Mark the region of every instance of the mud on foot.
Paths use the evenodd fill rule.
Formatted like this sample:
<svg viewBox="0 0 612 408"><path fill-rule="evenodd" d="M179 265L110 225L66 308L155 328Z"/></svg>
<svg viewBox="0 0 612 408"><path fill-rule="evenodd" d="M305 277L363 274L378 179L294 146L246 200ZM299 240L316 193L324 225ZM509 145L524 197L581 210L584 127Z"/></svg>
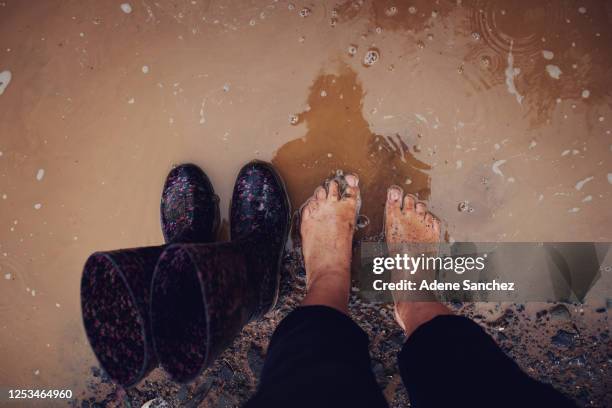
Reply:
<svg viewBox="0 0 612 408"><path fill-rule="evenodd" d="M352 241L354 233L359 199L358 177L349 173L345 177L346 187L341 194L337 180L331 180L327 185L327 189L321 186L316 189L313 196L302 206L300 232L305 266L308 293L302 304L306 305L323 304L346 312L348 305L348 297L350 285L350 267L352 251Z"/></svg>
<svg viewBox="0 0 612 408"><path fill-rule="evenodd" d="M402 189L396 186L391 186L387 192L387 199L385 207L385 215L384 228L386 243L390 249L390 253L397 249L398 244L415 243L436 243L440 241L440 221L428 211L426 204L417 201L415 197L409 194L404 195ZM395 319L407 335L411 334L417 327L439 315L450 314L450 310L440 303L434 301L428 302L420 302L396 300L394 305Z"/></svg>

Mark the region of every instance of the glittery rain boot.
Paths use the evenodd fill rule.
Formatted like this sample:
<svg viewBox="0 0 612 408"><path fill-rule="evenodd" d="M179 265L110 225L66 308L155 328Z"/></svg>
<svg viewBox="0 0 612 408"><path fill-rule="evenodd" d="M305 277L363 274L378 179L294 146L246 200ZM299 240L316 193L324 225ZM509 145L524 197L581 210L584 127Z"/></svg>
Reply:
<svg viewBox="0 0 612 408"><path fill-rule="evenodd" d="M282 180L270 164L262 162L251 162L243 167L238 175L233 192L230 215L232 242L209 244L179 244L168 247L161 256L156 268L152 288L151 317L155 350L162 365L175 381L188 382L198 376L230 344L246 323L266 313L275 303L277 298L281 259L289 228L290 206Z"/></svg>
<svg viewBox="0 0 612 408"><path fill-rule="evenodd" d="M156 246L93 253L88 259L84 267L81 283L81 301L83 321L89 342L101 365L112 380L124 386L135 385L158 364L152 342L149 307L151 282L156 264L166 245ZM214 240L219 222L218 199L209 180L202 170L192 164L184 164L171 169L164 186L160 208L162 229L166 243L187 242L210 242Z"/></svg>

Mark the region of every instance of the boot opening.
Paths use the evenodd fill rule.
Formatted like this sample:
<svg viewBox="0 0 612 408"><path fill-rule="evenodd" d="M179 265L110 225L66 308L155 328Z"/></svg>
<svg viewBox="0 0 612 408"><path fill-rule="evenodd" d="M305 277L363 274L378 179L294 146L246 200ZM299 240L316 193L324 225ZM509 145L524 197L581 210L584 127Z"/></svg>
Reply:
<svg viewBox="0 0 612 408"><path fill-rule="evenodd" d="M151 311L154 346L160 363L173 379L179 382L187 382L196 377L205 367L208 357L208 347L209 329L206 303L201 286L197 268L187 251L178 247L169 247L158 263L153 281Z"/></svg>
<svg viewBox="0 0 612 408"><path fill-rule="evenodd" d="M133 295L120 269L106 254L92 254L85 265L81 286L81 301L83 321L90 344L102 367L114 381L124 386L134 385L144 375L146 356L146 343L144 321Z"/></svg>

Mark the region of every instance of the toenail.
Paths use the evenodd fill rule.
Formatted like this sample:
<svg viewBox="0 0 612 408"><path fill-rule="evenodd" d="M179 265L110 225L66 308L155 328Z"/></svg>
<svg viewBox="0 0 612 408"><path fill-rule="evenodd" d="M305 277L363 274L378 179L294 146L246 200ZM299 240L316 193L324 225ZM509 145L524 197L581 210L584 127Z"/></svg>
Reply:
<svg viewBox="0 0 612 408"><path fill-rule="evenodd" d="M345 176L345 179L349 186L353 187L357 187L358 183L358 178L355 176L350 174Z"/></svg>
<svg viewBox="0 0 612 408"><path fill-rule="evenodd" d="M400 198L400 192L395 189L389 189L388 192L388 197L389 201L398 201Z"/></svg>

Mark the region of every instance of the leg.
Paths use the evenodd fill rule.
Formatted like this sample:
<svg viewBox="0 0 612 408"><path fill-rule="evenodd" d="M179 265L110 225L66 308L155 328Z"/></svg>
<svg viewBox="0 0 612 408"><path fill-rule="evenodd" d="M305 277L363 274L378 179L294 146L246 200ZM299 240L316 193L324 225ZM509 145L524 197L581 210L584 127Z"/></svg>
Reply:
<svg viewBox="0 0 612 408"><path fill-rule="evenodd" d="M327 191L320 186L302 210L301 232L307 279L307 294L300 307L292 312L280 323L271 340L257 394L247 403L246 407L362 407L388 407L371 370L367 335L348 316L348 303L350 280L351 247L359 195L358 178L347 174L346 179L348 186L341 196L336 181L330 182Z"/></svg>
<svg viewBox="0 0 612 408"><path fill-rule="evenodd" d="M487 407L549 406L568 407L574 405L550 386L542 384L530 378L508 357L501 351L493 340L478 325L466 318L452 315L449 309L437 302L418 302L396 301L395 314L398 323L409 337L403 347L398 359L401 375L414 407L442 407L446 406ZM416 242L438 242L440 235L440 222L427 211L425 204L416 202L414 197L406 195L401 206L403 192L397 187L391 187L388 192L385 213L385 236L388 244ZM458 373L449 377L448 369L454 370Z"/></svg>

